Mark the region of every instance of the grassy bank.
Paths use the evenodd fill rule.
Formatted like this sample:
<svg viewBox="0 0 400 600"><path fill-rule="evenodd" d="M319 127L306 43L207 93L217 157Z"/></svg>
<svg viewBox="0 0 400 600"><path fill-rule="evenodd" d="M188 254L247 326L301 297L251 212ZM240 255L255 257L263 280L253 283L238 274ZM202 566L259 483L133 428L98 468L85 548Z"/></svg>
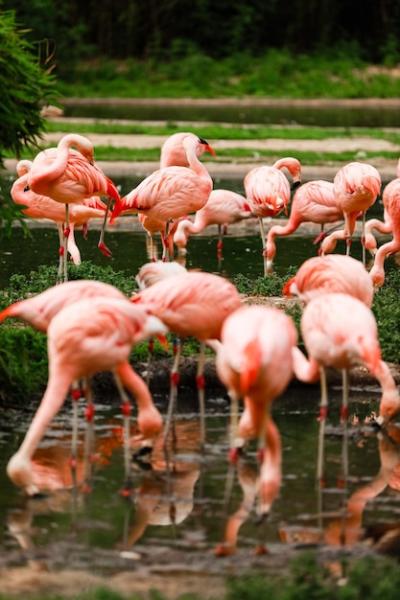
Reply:
<svg viewBox="0 0 400 600"><path fill-rule="evenodd" d="M9 320L0 327L0 387L1 393L0 400L23 397L40 394L47 381L47 365L46 336L14 320ZM400 307L398 300L400 289L400 273L398 269L389 271L385 286L375 296L373 311L377 320L383 356L386 361L400 363ZM11 303L42 291L53 285L56 280L56 267L41 267L28 276L18 275L12 276L8 287L0 292L0 309ZM78 267L71 266L70 279L95 279L112 284L129 296L137 288L133 278L122 272L116 272L110 267L98 267L87 262ZM236 276L233 280L239 291L248 296L280 296L283 284L296 270L291 268L284 277L274 274L267 278L262 277L251 279L241 275ZM147 359L147 343L141 343L134 348L132 355L134 362ZM184 345L184 354L190 356L198 350L197 342L193 341ZM298 325L300 320L300 307L296 306L287 311ZM156 357L165 357L167 353L156 343Z"/></svg>
<svg viewBox="0 0 400 600"><path fill-rule="evenodd" d="M195 51L165 62L159 59L114 61L104 58L88 62L80 62L69 81L59 82L59 90L64 96L99 97L200 97L263 96L293 98L339 98L396 97L400 96L400 81L394 68L367 64L350 53L342 53L336 57L319 54L292 54L288 51L271 49L261 56L252 56L244 52L225 58L215 59Z"/></svg>
<svg viewBox="0 0 400 600"><path fill-rule="evenodd" d="M201 600L205 598L213 600L360 600L397 600L400 581L400 572L397 562L386 558L376 557L366 557L356 561L350 560L345 556L341 559L333 559L324 565L317 559L315 554L305 553L290 564L285 574L231 576L226 582L225 593L213 595L212 588L203 596L193 592L175 595L173 600ZM149 581L149 591L145 594L120 593L109 588L98 588L73 596L74 600L139 600L145 598L149 600L167 600L165 594L152 588ZM29 594L30 600L63 600L63 595L45 593L40 595ZM343 576L339 578L331 576L333 571L342 571ZM11 600L11 596L0 595L0 600ZM169 595L169 600L173 598Z"/></svg>

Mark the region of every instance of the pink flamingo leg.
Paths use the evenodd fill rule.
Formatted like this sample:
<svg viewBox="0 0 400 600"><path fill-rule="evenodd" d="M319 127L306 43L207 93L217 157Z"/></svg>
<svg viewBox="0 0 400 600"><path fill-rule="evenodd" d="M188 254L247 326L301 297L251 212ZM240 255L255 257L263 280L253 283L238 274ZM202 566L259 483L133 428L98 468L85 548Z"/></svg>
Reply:
<svg viewBox="0 0 400 600"><path fill-rule="evenodd" d="M179 369L179 365L181 353L181 342L177 337L176 340L174 350L175 354L174 361L170 376L170 392L168 408L167 412L167 416L165 424L164 435L164 445L166 444L168 437L173 418L177 396L177 392L180 378Z"/></svg>
<svg viewBox="0 0 400 600"><path fill-rule="evenodd" d="M324 453L325 431L326 422L328 411L328 396L326 374L324 367L320 366L321 396L319 418L320 427L319 428L318 448L317 469L317 481L320 487L324 487Z"/></svg>
<svg viewBox="0 0 400 600"><path fill-rule="evenodd" d="M98 243L98 247L102 254L108 258L112 257L112 253L111 251L106 245L104 241L105 236L106 226L108 216L110 208L110 203L111 201L108 197L106 200L106 210L105 212L101 230L100 238Z"/></svg>
<svg viewBox="0 0 400 600"><path fill-rule="evenodd" d="M205 352L205 346L204 342L200 342L200 349L198 361L196 380L196 384L198 392L199 407L200 417L200 437L202 446L204 447L206 439L205 412L205 381L204 374Z"/></svg>
<svg viewBox="0 0 400 600"><path fill-rule="evenodd" d="M69 206L68 202L65 206L65 225L64 234L63 257L63 280L64 282L68 281L68 239L70 234L69 213Z"/></svg>
<svg viewBox="0 0 400 600"><path fill-rule="evenodd" d="M85 411L86 427L84 445L84 466L83 489L84 493L89 493L91 490L91 482L93 470L93 466L94 434L94 426L95 408L89 377L84 379L86 404Z"/></svg>

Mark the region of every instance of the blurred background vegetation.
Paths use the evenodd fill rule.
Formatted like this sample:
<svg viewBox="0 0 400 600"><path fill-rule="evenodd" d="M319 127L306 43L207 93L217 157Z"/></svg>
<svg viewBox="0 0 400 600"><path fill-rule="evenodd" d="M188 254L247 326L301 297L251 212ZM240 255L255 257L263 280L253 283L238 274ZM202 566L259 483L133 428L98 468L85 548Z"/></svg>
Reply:
<svg viewBox="0 0 400 600"><path fill-rule="evenodd" d="M29 30L26 35L39 48L54 55L57 76L65 83L60 90L66 94L97 93L101 95L199 95L253 94L303 96L339 95L353 97L369 95L397 96L399 89L390 85L385 73L367 72L366 77L356 77L358 85L349 76L349 71L360 70L373 63L392 69L400 59L400 3L395 0L372 0L366 4L361 0L350 3L343 0L294 0L289 3L260 0L162 0L95 0L55 3L50 0L3 0L3 6L15 10L18 22ZM348 81L342 91L334 77ZM332 80L324 78L319 82L321 74L329 72ZM281 86L292 78L296 78L291 86ZM371 77L379 83L369 86ZM173 80L181 82L174 89ZM210 80L218 85L210 88Z"/></svg>

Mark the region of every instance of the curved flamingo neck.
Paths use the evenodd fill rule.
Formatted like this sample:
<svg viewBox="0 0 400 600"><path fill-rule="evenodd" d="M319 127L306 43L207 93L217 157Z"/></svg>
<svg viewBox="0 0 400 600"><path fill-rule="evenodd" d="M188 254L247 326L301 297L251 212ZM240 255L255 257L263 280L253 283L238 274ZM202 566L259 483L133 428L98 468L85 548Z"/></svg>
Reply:
<svg viewBox="0 0 400 600"><path fill-rule="evenodd" d="M209 175L208 171L204 165L199 159L196 152L196 147L191 139L189 139L184 141L184 146L189 167L192 170L199 176L211 180L211 176Z"/></svg>
<svg viewBox="0 0 400 600"><path fill-rule="evenodd" d="M12 186L10 194L15 204L22 205L28 207L32 204L32 199L29 193L23 191L28 184L28 174L25 174L17 179Z"/></svg>
<svg viewBox="0 0 400 600"><path fill-rule="evenodd" d="M400 250L400 240L394 238L393 240L387 243L380 246L375 256L374 264L370 272L371 279L374 285L382 285L384 281L384 263L387 256Z"/></svg>
<svg viewBox="0 0 400 600"><path fill-rule="evenodd" d="M48 181L53 181L63 175L66 169L69 157L70 148L74 147L79 152L90 162L92 160L93 152L93 147L89 140L81 136L73 134L68 134L61 139L57 147L55 158L47 166L46 170L39 175L40 179L44 178Z"/></svg>
<svg viewBox="0 0 400 600"><path fill-rule="evenodd" d="M285 157L280 159L273 164L273 167L281 170L285 167L287 169L293 179L294 182L299 182L301 174L301 166L300 162L296 159L291 157Z"/></svg>

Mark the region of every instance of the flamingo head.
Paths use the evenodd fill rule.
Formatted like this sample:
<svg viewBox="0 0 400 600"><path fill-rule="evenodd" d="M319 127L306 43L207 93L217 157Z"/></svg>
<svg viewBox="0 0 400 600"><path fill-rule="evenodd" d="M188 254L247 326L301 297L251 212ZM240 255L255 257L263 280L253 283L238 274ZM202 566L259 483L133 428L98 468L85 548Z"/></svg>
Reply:
<svg viewBox="0 0 400 600"><path fill-rule="evenodd" d="M282 292L283 296L288 297L293 297L298 295L298 289L296 283L296 277L293 277L286 281L282 289Z"/></svg>
<svg viewBox="0 0 400 600"><path fill-rule="evenodd" d="M198 138L198 140L203 148L205 152L209 152L212 156L216 156L216 152L215 151L212 147L206 140L202 138Z"/></svg>

